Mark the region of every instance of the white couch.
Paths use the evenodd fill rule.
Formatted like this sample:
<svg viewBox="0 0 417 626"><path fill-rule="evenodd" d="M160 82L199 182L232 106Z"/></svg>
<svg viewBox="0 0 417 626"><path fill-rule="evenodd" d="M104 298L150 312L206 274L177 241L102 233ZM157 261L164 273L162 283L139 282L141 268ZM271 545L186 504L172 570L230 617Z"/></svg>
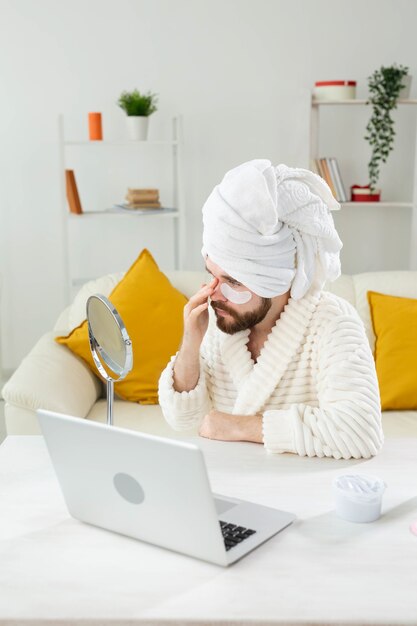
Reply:
<svg viewBox="0 0 417 626"><path fill-rule="evenodd" d="M106 421L106 402L104 396L104 386L83 362L72 354L66 347L59 345L54 341L54 336L67 333L85 318L85 304L89 295L96 293L108 295L123 275L119 273L106 276L83 286L71 305L60 315L53 330L42 337L22 362L2 391L5 402L6 429L8 434L40 434L35 412L36 408L44 408L97 421ZM367 273L352 275L342 275L337 281L325 286L328 290L344 298L354 305L362 318L372 350L375 342L367 298L367 290L405 297L417 298L417 270ZM158 405L141 405L116 399L114 409L114 425L160 435L180 438L184 433L173 431L166 423ZM390 411L383 413L383 426L386 437L417 437L417 411ZM168 276L174 286L187 296L195 292L206 279L206 274L201 272L169 272Z"/></svg>

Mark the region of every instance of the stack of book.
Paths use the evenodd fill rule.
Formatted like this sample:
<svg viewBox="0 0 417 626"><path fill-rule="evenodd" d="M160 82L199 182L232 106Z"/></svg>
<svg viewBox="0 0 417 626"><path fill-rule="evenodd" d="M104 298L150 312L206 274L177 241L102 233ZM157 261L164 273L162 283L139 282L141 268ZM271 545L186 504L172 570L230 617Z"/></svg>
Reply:
<svg viewBox="0 0 417 626"><path fill-rule="evenodd" d="M349 201L343 181L341 176L339 167L336 159L332 157L328 158L323 158L313 159L312 164L312 169L326 181L330 188L335 199L339 202L345 202Z"/></svg>
<svg viewBox="0 0 417 626"><path fill-rule="evenodd" d="M139 189L129 188L126 197L128 207L133 209L154 208L162 208L159 200L159 189Z"/></svg>

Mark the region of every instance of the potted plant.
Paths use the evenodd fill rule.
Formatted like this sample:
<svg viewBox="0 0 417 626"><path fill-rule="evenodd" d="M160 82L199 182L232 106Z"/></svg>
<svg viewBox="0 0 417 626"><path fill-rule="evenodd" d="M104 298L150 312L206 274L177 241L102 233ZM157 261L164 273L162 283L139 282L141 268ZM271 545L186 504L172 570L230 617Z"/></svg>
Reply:
<svg viewBox="0 0 417 626"><path fill-rule="evenodd" d="M385 163L393 147L395 133L393 120L391 116L391 111L397 108L397 101L400 96L408 97L410 82L411 77L407 75L409 68L402 66L395 65L381 68L368 77L368 84L371 95L366 104L372 104L372 114L366 128L367 132L364 138L368 141L372 149L371 157L368 164L369 182L369 200L380 200L380 190L375 189L379 178L381 161ZM365 188L361 188L362 193Z"/></svg>
<svg viewBox="0 0 417 626"><path fill-rule="evenodd" d="M148 132L148 117L157 110L156 104L158 95L149 92L142 94L136 89L130 92L124 90L120 96L117 104L126 112L127 116L128 133L132 140L146 140Z"/></svg>

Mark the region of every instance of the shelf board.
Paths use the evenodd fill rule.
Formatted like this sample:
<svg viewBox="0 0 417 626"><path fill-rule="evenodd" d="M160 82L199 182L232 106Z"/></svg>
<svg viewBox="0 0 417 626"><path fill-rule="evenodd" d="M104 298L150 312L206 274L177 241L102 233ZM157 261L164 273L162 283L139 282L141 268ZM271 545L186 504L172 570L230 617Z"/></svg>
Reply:
<svg viewBox="0 0 417 626"><path fill-rule="evenodd" d="M131 140L84 140L80 141L65 141L64 144L66 146L90 146L95 145L118 146L126 146L149 145L169 145L171 146L179 144L176 140L143 140L139 141Z"/></svg>
<svg viewBox="0 0 417 626"><path fill-rule="evenodd" d="M369 100L363 99L357 99L335 100L316 100L312 97L312 106L331 105L362 105L371 104ZM398 104L413 105L417 105L417 99L399 99L397 102Z"/></svg>
<svg viewBox="0 0 417 626"><path fill-rule="evenodd" d="M143 212L139 210L123 210L111 209L92 211L86 211L80 214L69 213L70 218L77 218L84 217L89 218L97 216L113 216L118 215L132 217L130 216L141 217L146 217L150 216L154 217L175 218L179 217L179 210L165 207L161 210L157 209L149 209Z"/></svg>
<svg viewBox="0 0 417 626"><path fill-rule="evenodd" d="M361 206L369 207L373 206L378 207L383 207L404 208L413 208L413 202L400 202L396 201L388 202L381 201L375 202L362 202L356 201L358 202L340 202L341 207L345 208Z"/></svg>

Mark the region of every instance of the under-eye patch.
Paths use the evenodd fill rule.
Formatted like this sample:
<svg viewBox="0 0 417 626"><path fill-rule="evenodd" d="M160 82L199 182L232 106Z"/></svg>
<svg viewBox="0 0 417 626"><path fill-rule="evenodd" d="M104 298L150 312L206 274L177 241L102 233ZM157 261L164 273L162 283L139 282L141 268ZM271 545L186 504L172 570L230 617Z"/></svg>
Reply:
<svg viewBox="0 0 417 626"><path fill-rule="evenodd" d="M220 289L224 297L231 302L235 304L244 304L250 301L252 297L252 293L248 291L238 291L234 289L225 283L220 284Z"/></svg>

